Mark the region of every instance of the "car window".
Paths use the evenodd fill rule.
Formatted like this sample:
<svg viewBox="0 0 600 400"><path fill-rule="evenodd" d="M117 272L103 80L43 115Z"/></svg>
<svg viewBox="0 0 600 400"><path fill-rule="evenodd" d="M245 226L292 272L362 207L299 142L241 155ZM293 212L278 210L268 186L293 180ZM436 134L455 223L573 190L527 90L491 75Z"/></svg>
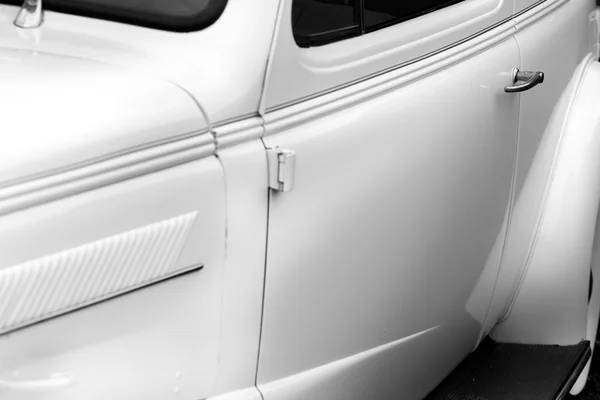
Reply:
<svg viewBox="0 0 600 400"><path fill-rule="evenodd" d="M360 14L355 0L294 0L292 8L292 22L294 37L297 43L301 46L321 45L345 38L355 36L361 33L359 20Z"/></svg>
<svg viewBox="0 0 600 400"><path fill-rule="evenodd" d="M318 46L366 33L423 15L465 0L420 0L406 1L384 0L293 0L292 11L292 24L295 41L300 47Z"/></svg>
<svg viewBox="0 0 600 400"><path fill-rule="evenodd" d="M370 31L386 27L396 23L402 22L459 2L463 0L429 0L407 1L373 0L364 0L364 18L366 31Z"/></svg>
<svg viewBox="0 0 600 400"><path fill-rule="evenodd" d="M227 0L43 0L44 9L94 18L110 20L165 30L189 32L205 28L217 20L226 6ZM0 3L21 5L23 0L0 0Z"/></svg>

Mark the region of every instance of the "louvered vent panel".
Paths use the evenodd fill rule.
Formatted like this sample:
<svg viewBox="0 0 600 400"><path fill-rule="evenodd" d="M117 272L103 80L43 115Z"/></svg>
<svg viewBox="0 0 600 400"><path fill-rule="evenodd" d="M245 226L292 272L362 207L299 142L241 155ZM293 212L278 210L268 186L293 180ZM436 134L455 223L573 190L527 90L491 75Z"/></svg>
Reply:
<svg viewBox="0 0 600 400"><path fill-rule="evenodd" d="M175 265L184 246L197 215L193 212L94 242L12 267L0 271L0 334L91 304L190 270L199 266L185 266L175 270Z"/></svg>

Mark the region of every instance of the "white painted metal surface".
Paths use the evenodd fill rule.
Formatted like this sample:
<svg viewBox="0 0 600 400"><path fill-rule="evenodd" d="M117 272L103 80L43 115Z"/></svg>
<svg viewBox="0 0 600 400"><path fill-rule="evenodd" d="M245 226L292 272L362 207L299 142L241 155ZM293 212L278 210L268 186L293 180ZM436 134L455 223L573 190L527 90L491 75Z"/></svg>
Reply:
<svg viewBox="0 0 600 400"><path fill-rule="evenodd" d="M343 86L424 56L464 39L510 17L512 13L513 3L509 0L488 0L466 1L403 23L359 37L334 43L323 47L301 49L294 42L291 26L291 16L292 0L283 0L278 18L279 20L269 67L267 86L261 104L261 110L269 110ZM503 25L506 30L513 28L510 21Z"/></svg>
<svg viewBox="0 0 600 400"><path fill-rule="evenodd" d="M267 170L264 146L260 140L253 140L234 147L223 149L219 152L219 157L225 172L227 200L227 231L222 314L219 353L219 364L213 394L227 393L251 387L255 390L244 391L245 395L231 393L231 400L252 400L256 397L255 383L260 332L262 316L263 289L265 266L266 235L268 210ZM232 139L236 136L246 137L250 135L248 130L241 130L224 132L217 127L216 134L218 139L224 136ZM230 400L226 395L222 400ZM257 130L250 127L250 132Z"/></svg>
<svg viewBox="0 0 600 400"><path fill-rule="evenodd" d="M221 328L224 279L225 225L225 189L221 167L215 158L210 156L202 160L112 185L0 217L0 269L41 257L192 212L197 212L196 220L176 265L190 265L202 260L205 266L202 270L72 313L0 337L0 381L25 382L45 380L53 374L60 373L72 377L74 384L62 390L39 394L45 399L168 398L177 391L184 397L200 398L212 395L218 370L221 341ZM25 395L18 390L1 392L5 399L20 399Z"/></svg>
<svg viewBox="0 0 600 400"><path fill-rule="evenodd" d="M2 145L0 149L0 186L6 186L34 175L45 175L50 172L124 154L131 151L176 138L207 131L207 122L193 100L179 88L163 80L90 61L23 50L0 49L0 83L3 94L0 98L0 108L7 110L2 116Z"/></svg>
<svg viewBox="0 0 600 400"><path fill-rule="evenodd" d="M516 193L520 192L553 110L581 60L590 52L590 29L588 18L595 4L594 0L584 0L579 2L567 1L546 2L515 19L519 30L515 36L521 50L521 67L525 70L543 71L547 79L543 84L521 95L519 148ZM553 46L541 45L545 41L551 41Z"/></svg>
<svg viewBox="0 0 600 400"><path fill-rule="evenodd" d="M255 114L258 106L279 0L262 0L258 3L241 0L228 0L227 7L218 21L205 30L189 33L174 33L48 11L44 11L44 22L40 28L33 30L23 30L14 26L13 22L19 10L18 6L0 5L0 47L34 50L39 53L48 53L71 56L126 68L134 73L159 77L183 87L200 102L215 124L249 115Z"/></svg>
<svg viewBox="0 0 600 400"><path fill-rule="evenodd" d="M302 400L307 398L342 399L367 398L420 398L429 391L429 384L422 378L422 370L427 367L427 357L437 357L442 353L448 358L458 357L466 349L458 347L449 348L444 337L449 333L434 327L427 330L332 362L261 386L260 391L266 399ZM411 383L401 388L391 382ZM389 382L375 387L372 382ZM417 351L424 348L425 352ZM454 333L460 334L458 330ZM438 361L445 362L438 358Z"/></svg>
<svg viewBox="0 0 600 400"><path fill-rule="evenodd" d="M325 96L305 104L266 115L265 147L293 148L297 156L295 190L285 194L273 193L271 200L263 329L257 381L267 400L297 398L305 387L312 393L327 392L330 399L394 396L409 390L412 399L424 396L474 347L490 304L500 253L492 249L498 237L503 241L505 216L508 209L517 137L518 97L506 95L503 87L511 83L511 71L519 62L518 49L513 39L502 40L503 30L497 30L499 44L450 66L430 75L423 68L407 82L402 70L385 77L388 86L383 92L377 80L364 82L359 93L355 87L349 95L338 94L345 105ZM382 346L378 362L393 365L408 356L422 378L417 383L410 372L393 381L384 374L368 373L370 357L349 360L353 367L333 380L320 375L322 366ZM301 384L277 384L308 370ZM436 332L411 341L410 336L437 326ZM445 357L429 357L431 348L444 349ZM351 379L362 370L370 379ZM331 113L316 117L320 110L327 110ZM343 391L334 390L337 384L345 386ZM386 345L404 339L395 346Z"/></svg>
<svg viewBox="0 0 600 400"><path fill-rule="evenodd" d="M531 233L532 200L545 158L533 154L551 154L552 143L539 144L550 113L579 61L589 51L587 18L594 1L547 0L521 16L510 16L532 5L534 0L470 0L362 37L318 48L300 49L294 44L289 23L291 0L230 0L222 17L208 29L183 35L46 11L41 28L23 31L12 24L19 7L0 5L0 106L5 112L0 120L0 276L11 267L32 265L84 246L94 246L96 274L106 267L100 243L192 212L196 216L179 255L155 264L170 271L201 261L205 269L0 336L0 397L8 399L174 399L258 400L286 399L423 398L501 319L521 278L524 235ZM597 293L587 308L586 250L572 275L567 275L564 262L550 272L543 266L551 253L542 252L542 261L529 269L509 318L493 332L501 338L536 341L544 326L547 342L570 342L592 335L600 300ZM270 193L266 148L278 146L297 152L296 186L290 193ZM504 94L514 68L545 71L547 82L522 96ZM537 301L536 286L560 278L572 289L547 298L549 306L525 323ZM542 230L554 251L566 243L568 229ZM594 211L591 205L577 208L589 239ZM122 261L137 252L125 247L113 252L125 270L141 263ZM555 206L556 215L565 219L564 209Z"/></svg>
<svg viewBox="0 0 600 400"><path fill-rule="evenodd" d="M27 33L4 24L16 8L0 5L0 45L3 92L0 102L7 112L2 119L0 210L0 268L6 268L144 227L189 212L197 212L196 222L177 265L189 265L201 259L205 269L0 337L0 391L6 399L30 398L32 391L45 399L96 398L202 398L254 386L260 330L266 230L266 159L261 141L239 146L226 152L225 147L259 137L263 128L247 121L230 125L211 134L209 123L194 96L214 99L213 120L236 118L257 110L270 34L261 55L258 35L269 30L268 22L240 37L231 34L230 23L243 17L245 23L254 26L244 2L231 0L220 31L216 25L199 36L170 33L48 12L43 27ZM248 55L243 63L235 63L225 56L226 42L235 59L245 51ZM243 68L247 90L237 79L239 72L226 75L227 68ZM189 80L201 80L202 96L198 96ZM211 47L219 54L218 62L209 63ZM268 19L268 12L253 6L254 13ZM213 157L218 143L223 148L218 160ZM251 56L257 56L253 82ZM202 65L221 74L209 73L202 73ZM243 392L252 398L257 392L255 388ZM233 94L222 98L229 83ZM115 255L127 256L123 246ZM162 269L170 263L156 259ZM239 38L253 42L253 46L244 45ZM128 259L125 272L136 262ZM227 165L227 179L221 165Z"/></svg>
<svg viewBox="0 0 600 400"><path fill-rule="evenodd" d="M524 209L541 203L543 194L541 187L534 188L536 178L530 176L533 162L543 137L552 112L580 62L591 49L588 40L589 28L587 24L588 16L595 3L587 0L578 2L545 2L540 7L525 14L517 20L520 29L516 36L522 56L522 69L543 71L546 75L546 81L533 90L523 93L520 102L520 118L515 201L522 208L511 226L507 246L507 255L503 261L493 302L486 324L485 333L488 333L505 314L518 285L526 260L528 238L534 230L536 214L533 208ZM525 183L528 179L531 187L526 189ZM543 45L547 40L552 46ZM530 196L529 200L525 200L523 196ZM562 233L556 232L558 239Z"/></svg>
<svg viewBox="0 0 600 400"><path fill-rule="evenodd" d="M600 66L590 55L582 62L562 97L548 125L521 194L515 205L514 220L511 234L519 238L520 246L507 247L505 262L523 264L524 270L516 295L509 306L508 315L493 331L492 335L502 341L548 344L575 344L586 337L588 289L589 276L600 193L600 115L597 111L600 105Z"/></svg>

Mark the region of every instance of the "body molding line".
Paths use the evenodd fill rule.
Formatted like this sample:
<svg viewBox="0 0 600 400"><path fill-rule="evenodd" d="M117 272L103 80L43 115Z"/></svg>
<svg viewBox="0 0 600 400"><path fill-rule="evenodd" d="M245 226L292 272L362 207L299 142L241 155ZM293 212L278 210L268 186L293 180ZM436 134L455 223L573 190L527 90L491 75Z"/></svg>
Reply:
<svg viewBox="0 0 600 400"><path fill-rule="evenodd" d="M214 155L216 149L212 135L207 133L190 136L144 148L79 166L72 166L45 176L31 178L11 183L6 183L0 186L0 215L16 211L105 186Z"/></svg>
<svg viewBox="0 0 600 400"><path fill-rule="evenodd" d="M269 109L264 115L266 127L266 135L271 135L301 124L307 121L341 110L409 84L458 63L506 40L521 30L562 6L570 0L543 0L514 15L462 40L402 64L394 66L367 77L310 97Z"/></svg>

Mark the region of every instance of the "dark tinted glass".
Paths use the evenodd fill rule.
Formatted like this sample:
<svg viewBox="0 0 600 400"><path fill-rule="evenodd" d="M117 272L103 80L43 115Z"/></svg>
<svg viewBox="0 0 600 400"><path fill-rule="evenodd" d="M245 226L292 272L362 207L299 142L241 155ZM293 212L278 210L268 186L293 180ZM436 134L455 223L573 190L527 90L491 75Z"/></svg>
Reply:
<svg viewBox="0 0 600 400"><path fill-rule="evenodd" d="M415 0L411 1L385 0L364 0L364 14L365 30L370 31L381 28L422 15L459 2L464 0Z"/></svg>
<svg viewBox="0 0 600 400"><path fill-rule="evenodd" d="M43 9L110 20L172 31L190 31L202 29L217 20L226 6L227 0L43 0ZM23 0L1 0L0 3L16 4L21 5Z"/></svg>
<svg viewBox="0 0 600 400"><path fill-rule="evenodd" d="M359 35L361 31L359 21L359 11L356 6L358 2L354 0L294 0L292 10L292 24L294 36L296 41L299 45L304 47L308 46L321 45L352 36Z"/></svg>

